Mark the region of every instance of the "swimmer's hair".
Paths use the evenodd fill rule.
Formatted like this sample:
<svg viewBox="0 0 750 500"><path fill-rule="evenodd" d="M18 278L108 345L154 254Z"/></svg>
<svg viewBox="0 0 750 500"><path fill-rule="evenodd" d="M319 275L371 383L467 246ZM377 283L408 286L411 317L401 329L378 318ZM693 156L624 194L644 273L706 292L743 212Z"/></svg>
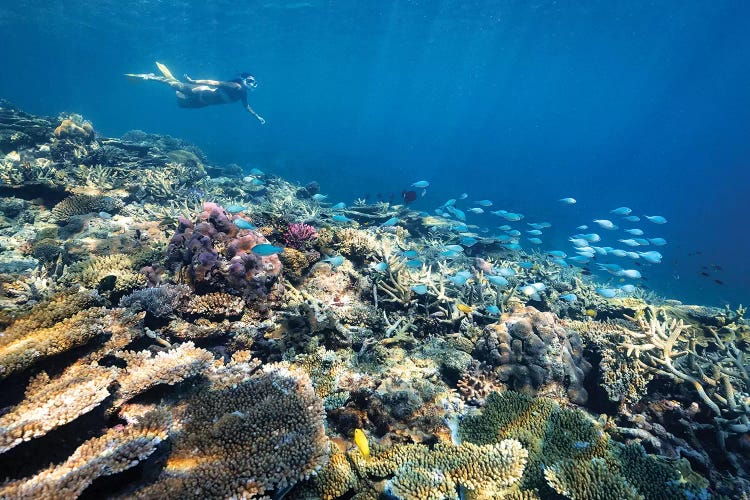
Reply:
<svg viewBox="0 0 750 500"><path fill-rule="evenodd" d="M252 74L247 72L244 72L240 74L240 77L243 79L253 76Z"/></svg>

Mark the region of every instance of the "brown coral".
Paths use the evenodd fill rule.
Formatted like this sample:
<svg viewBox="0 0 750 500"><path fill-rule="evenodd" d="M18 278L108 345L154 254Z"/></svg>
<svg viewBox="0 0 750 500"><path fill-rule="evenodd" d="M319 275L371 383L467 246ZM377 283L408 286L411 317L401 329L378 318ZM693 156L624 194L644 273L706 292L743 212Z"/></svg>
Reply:
<svg viewBox="0 0 750 500"><path fill-rule="evenodd" d="M233 316L240 316L245 306L245 302L242 297L235 296L224 292L213 292L205 295L193 296L184 308L185 311L192 314L204 315L212 317Z"/></svg>
<svg viewBox="0 0 750 500"><path fill-rule="evenodd" d="M184 431L175 444L173 453L168 460L161 480L138 493L144 498L225 497L233 496L251 498L265 491L290 486L321 468L328 461L329 445L323 426L324 413L321 401L315 394L308 377L301 372L291 370L283 365L268 365L243 383L229 388L202 393L192 401L187 411Z"/></svg>
<svg viewBox="0 0 750 500"><path fill-rule="evenodd" d="M118 209L123 206L123 202L119 199L108 196L96 195L78 194L66 198L54 206L51 212L53 217L60 222L66 222L71 218L78 215L84 215L89 213L110 212Z"/></svg>
<svg viewBox="0 0 750 500"><path fill-rule="evenodd" d="M53 465L30 478L10 482L0 487L0 498L66 499L79 497L96 478L116 474L134 466L151 454L162 440L166 438L171 424L171 416L166 410L156 410L146 415L133 426L120 426L107 430L102 436L85 441L63 464Z"/></svg>
<svg viewBox="0 0 750 500"><path fill-rule="evenodd" d="M115 379L117 368L106 368L94 365L74 365L53 380L43 372L32 379L26 389L24 400L0 418L0 454L23 442L43 435L51 430L67 423L95 408L110 394L108 388Z"/></svg>
<svg viewBox="0 0 750 500"><path fill-rule="evenodd" d="M72 115L71 117L63 119L59 125L55 128L54 133L56 137L61 139L70 138L81 138L87 140L94 138L94 130L90 122L83 120L79 115Z"/></svg>
<svg viewBox="0 0 750 500"><path fill-rule="evenodd" d="M96 289L103 293L124 293L147 285L145 276L133 270L133 263L131 258L123 254L113 254L92 257L86 261L72 266L65 279L73 283L78 283L88 288Z"/></svg>

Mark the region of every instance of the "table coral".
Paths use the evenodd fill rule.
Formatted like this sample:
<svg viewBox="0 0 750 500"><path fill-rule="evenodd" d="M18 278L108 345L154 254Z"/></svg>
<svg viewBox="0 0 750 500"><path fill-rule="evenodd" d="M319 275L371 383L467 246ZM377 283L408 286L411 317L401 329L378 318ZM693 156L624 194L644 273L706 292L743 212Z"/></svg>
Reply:
<svg viewBox="0 0 750 500"><path fill-rule="evenodd" d="M126 426L118 426L107 430L102 436L90 439L77 448L73 454L63 463L50 466L32 477L0 485L0 498L9 498L67 499L79 497L94 480L100 477L116 474L132 467L152 454L161 441L166 438L171 422L171 417L168 411L161 409L147 414L134 425Z"/></svg>
<svg viewBox="0 0 750 500"><path fill-rule="evenodd" d="M233 387L199 394L189 405L182 435L177 440L160 481L140 491L139 495L144 498L227 497L237 495L251 498L267 490L284 489L309 476L328 461L329 445L323 427L324 412L321 400L316 396L309 379L304 373L292 370L282 365L268 365L247 380Z"/></svg>

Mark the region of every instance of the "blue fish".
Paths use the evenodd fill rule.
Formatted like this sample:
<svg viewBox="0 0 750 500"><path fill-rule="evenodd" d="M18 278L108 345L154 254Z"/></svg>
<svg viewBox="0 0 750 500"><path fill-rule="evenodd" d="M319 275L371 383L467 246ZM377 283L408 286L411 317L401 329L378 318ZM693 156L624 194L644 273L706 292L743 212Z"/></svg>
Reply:
<svg viewBox="0 0 750 500"><path fill-rule="evenodd" d="M266 174L261 170L257 168L253 168L250 170L250 174L252 175L256 175L261 176Z"/></svg>
<svg viewBox="0 0 750 500"><path fill-rule="evenodd" d="M508 280L501 276L497 276L491 275L486 277L487 280L491 283L496 286L500 286L500 287L508 285Z"/></svg>
<svg viewBox="0 0 750 500"><path fill-rule="evenodd" d="M485 309L489 314L494 315L498 315L500 314L500 310L498 306L494 305L489 305L488 307L487 305Z"/></svg>
<svg viewBox="0 0 750 500"><path fill-rule="evenodd" d="M650 221L650 222L658 224L665 224L668 220L662 216L652 216L644 215L644 217Z"/></svg>
<svg viewBox="0 0 750 500"><path fill-rule="evenodd" d="M443 206L445 207L454 206L457 200L455 199L450 199L446 201Z"/></svg>
<svg viewBox="0 0 750 500"><path fill-rule="evenodd" d="M520 262L518 262L517 265L525 269L531 269L533 266L534 265L530 262L524 261Z"/></svg>
<svg viewBox="0 0 750 500"><path fill-rule="evenodd" d="M475 237L465 236L460 238L460 243L465 246L470 247L476 244L478 241Z"/></svg>
<svg viewBox="0 0 750 500"><path fill-rule="evenodd" d="M578 255L573 257L568 258L568 262L579 265L584 265L588 263L590 259L582 255Z"/></svg>
<svg viewBox="0 0 750 500"><path fill-rule="evenodd" d="M332 210L340 210L345 208L346 206L347 205L343 202L339 202L331 207Z"/></svg>
<svg viewBox="0 0 750 500"><path fill-rule="evenodd" d="M547 254L557 258L566 258L567 254L563 251L557 250L551 250L553 251L548 251Z"/></svg>
<svg viewBox="0 0 750 500"><path fill-rule="evenodd" d="M416 250L412 249L410 250L402 251L401 254L404 257L408 259L416 258L418 256L418 252Z"/></svg>
<svg viewBox="0 0 750 500"><path fill-rule="evenodd" d="M272 244L265 243L263 244L259 244L252 247L251 251L256 254L262 256L269 256L284 252L284 248L272 245Z"/></svg>
<svg viewBox="0 0 750 500"><path fill-rule="evenodd" d="M332 220L335 222L350 222L353 220L341 214L337 214L332 216Z"/></svg>
<svg viewBox="0 0 750 500"><path fill-rule="evenodd" d="M520 244L516 243L510 243L502 245L506 248L510 250L519 251L523 248L522 247Z"/></svg>
<svg viewBox="0 0 750 500"><path fill-rule="evenodd" d="M563 295L562 296L561 294L559 298L567 302L573 302L577 300L577 296L573 293L568 293Z"/></svg>
<svg viewBox="0 0 750 500"><path fill-rule="evenodd" d="M565 204L576 204L577 200L573 198L569 197L568 197L557 200Z"/></svg>
<svg viewBox="0 0 750 500"><path fill-rule="evenodd" d="M372 269L376 271L376 272L383 273L388 269L388 266L386 262L379 262L379 263L372 265Z"/></svg>
<svg viewBox="0 0 750 500"><path fill-rule="evenodd" d="M618 215L628 216L632 211L630 208L626 207L620 207L613 210L611 210L611 213Z"/></svg>
<svg viewBox="0 0 750 500"><path fill-rule="evenodd" d="M428 290L427 286L423 284L418 284L420 285L415 285L411 287L411 290L417 294L422 295L426 294Z"/></svg>
<svg viewBox="0 0 750 500"><path fill-rule="evenodd" d="M411 187L420 188L422 189L425 188L429 187L429 183L430 182L422 180L424 181L418 181L414 183L411 184Z"/></svg>
<svg viewBox="0 0 750 500"><path fill-rule="evenodd" d="M456 225L450 226L450 230L461 233L462 232L467 232L468 230L468 226L464 224L458 224L460 225Z"/></svg>
<svg viewBox="0 0 750 500"><path fill-rule="evenodd" d="M662 258L662 254L657 251L650 251L646 252L638 252L638 255L643 259L650 263L657 264L661 262Z"/></svg>
<svg viewBox="0 0 750 500"><path fill-rule="evenodd" d="M447 258L453 258L457 257L462 254L461 253L454 250L444 250L440 255Z"/></svg>
<svg viewBox="0 0 750 500"><path fill-rule="evenodd" d="M245 229L249 230L256 229L256 226L244 219L239 217L235 219L234 218L233 223L240 229Z"/></svg>
<svg viewBox="0 0 750 500"><path fill-rule="evenodd" d="M228 205L225 209L228 213L233 214L243 212L247 210L247 206L237 205Z"/></svg>
<svg viewBox="0 0 750 500"><path fill-rule="evenodd" d="M667 244L667 242L664 238L660 238L659 237L655 238L648 238L648 241L652 244L656 246L662 246Z"/></svg>
<svg viewBox="0 0 750 500"><path fill-rule="evenodd" d="M493 205L493 202L485 199L486 200L481 200L474 202L477 204L483 207L489 207Z"/></svg>
<svg viewBox="0 0 750 500"><path fill-rule="evenodd" d="M454 244L450 244L443 247L447 250L451 250L457 252L463 252L464 250L464 248L462 246Z"/></svg>
<svg viewBox="0 0 750 500"><path fill-rule="evenodd" d="M393 226L399 222L399 218L395 217L393 217L381 224L381 227L388 227Z"/></svg>
<svg viewBox="0 0 750 500"><path fill-rule="evenodd" d="M596 292L603 297L608 298L612 298L616 296L618 292L618 290L617 289L607 288L596 288Z"/></svg>
<svg viewBox="0 0 750 500"><path fill-rule="evenodd" d="M414 260L408 260L405 264L405 266L411 269L417 269L421 267L422 267L423 263L421 260L417 259L412 259Z"/></svg>
<svg viewBox="0 0 750 500"><path fill-rule="evenodd" d="M250 184L257 187L261 186L265 186L265 182L262 179L254 178L250 181Z"/></svg>
<svg viewBox="0 0 750 500"><path fill-rule="evenodd" d="M461 210L454 207L451 211L456 218L462 221L466 221L466 217L465 213Z"/></svg>
<svg viewBox="0 0 750 500"><path fill-rule="evenodd" d="M641 219L637 216L633 215L630 215L623 218L623 219L629 222L639 222L640 220Z"/></svg>
<svg viewBox="0 0 750 500"><path fill-rule="evenodd" d="M327 263L333 267L337 267L343 264L344 260L343 256L339 255L335 256L331 256L324 259L322 259L322 261Z"/></svg>
<svg viewBox="0 0 750 500"><path fill-rule="evenodd" d="M534 244L541 244L544 242L539 238L534 237L530 238L527 238L529 242L530 242Z"/></svg>
<svg viewBox="0 0 750 500"><path fill-rule="evenodd" d="M564 259L556 258L551 260L553 261L552 262L562 267L570 267L570 266Z"/></svg>
<svg viewBox="0 0 750 500"><path fill-rule="evenodd" d="M628 284L620 286L620 290L622 290L624 292L629 294L635 292L636 288L634 285L630 284Z"/></svg>
<svg viewBox="0 0 750 500"><path fill-rule="evenodd" d="M321 202L325 200L329 196L318 193L312 196L312 199L317 202Z"/></svg>
<svg viewBox="0 0 750 500"><path fill-rule="evenodd" d="M447 277L447 280L451 282L457 286L461 286L465 285L469 278L469 276L467 276L460 274L456 274L455 276Z"/></svg>

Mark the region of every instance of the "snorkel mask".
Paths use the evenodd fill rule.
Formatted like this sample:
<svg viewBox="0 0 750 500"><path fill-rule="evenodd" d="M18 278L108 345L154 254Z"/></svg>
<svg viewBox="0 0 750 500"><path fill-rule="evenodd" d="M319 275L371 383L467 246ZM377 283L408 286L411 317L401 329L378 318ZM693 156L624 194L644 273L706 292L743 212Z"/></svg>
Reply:
<svg viewBox="0 0 750 500"><path fill-rule="evenodd" d="M244 72L241 76L243 83L244 86L250 89L255 89L258 85L256 80L254 76L250 74Z"/></svg>

